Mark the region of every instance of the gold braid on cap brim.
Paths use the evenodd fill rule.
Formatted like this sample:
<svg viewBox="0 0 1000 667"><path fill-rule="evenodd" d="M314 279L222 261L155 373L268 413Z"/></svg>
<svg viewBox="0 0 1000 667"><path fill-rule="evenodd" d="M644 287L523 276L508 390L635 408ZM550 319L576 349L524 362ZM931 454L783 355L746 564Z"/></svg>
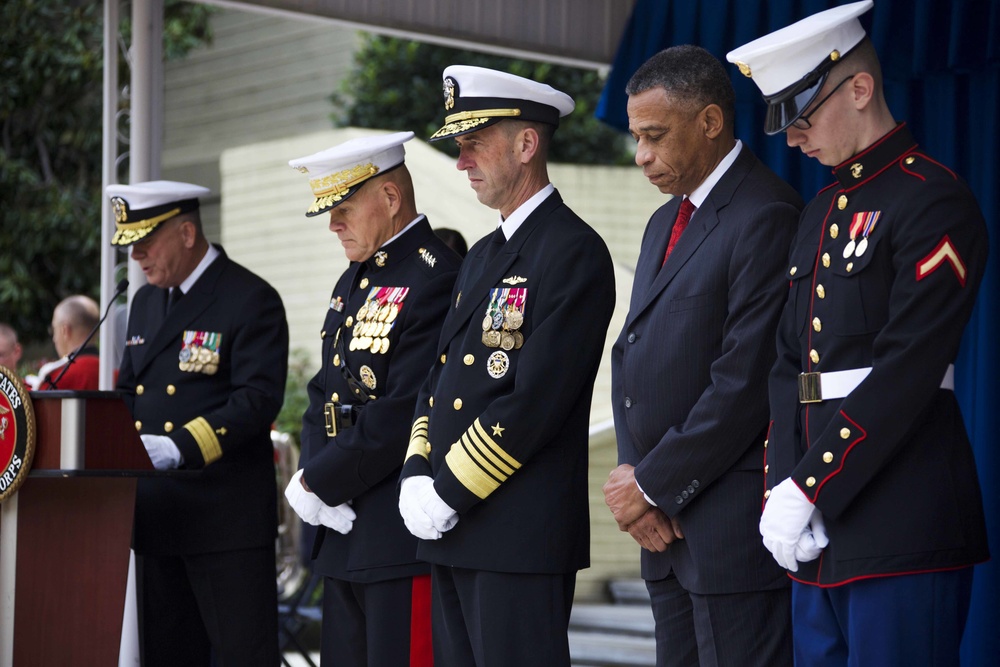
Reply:
<svg viewBox="0 0 1000 667"><path fill-rule="evenodd" d="M128 246L143 239L155 230L159 224L181 213L181 208L179 207L170 210L160 215L148 219L130 223L126 222L116 222L116 231L111 241L112 245Z"/></svg>
<svg viewBox="0 0 1000 667"><path fill-rule="evenodd" d="M310 180L310 186L316 198L312 205L307 210L307 215L319 213L339 202L351 193L351 188L359 185L379 172L379 168L372 163L357 166L319 178Z"/></svg>
<svg viewBox="0 0 1000 667"><path fill-rule="evenodd" d="M487 109L464 111L446 116L445 120L446 124L431 136L431 140L441 137L464 132L495 119L516 117L521 115L521 110L514 108L510 109L497 108L493 109Z"/></svg>

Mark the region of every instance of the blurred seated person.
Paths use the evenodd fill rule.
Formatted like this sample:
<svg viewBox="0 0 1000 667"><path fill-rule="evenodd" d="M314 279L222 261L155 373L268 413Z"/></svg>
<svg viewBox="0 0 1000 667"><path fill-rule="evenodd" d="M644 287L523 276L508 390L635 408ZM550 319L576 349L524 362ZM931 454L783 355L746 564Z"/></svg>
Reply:
<svg viewBox="0 0 1000 667"><path fill-rule="evenodd" d="M68 357L84 344L89 334L97 325L100 319L99 307L93 299L84 295L75 295L66 298L58 304L54 310L50 331L56 351L60 358L43 366L39 371L33 388L37 390L97 390L99 386L99 356L97 348L89 344L81 349L70 366L62 373L68 361Z"/></svg>
<svg viewBox="0 0 1000 667"><path fill-rule="evenodd" d="M19 343L16 330L8 324L0 322L0 365L4 366L12 371L16 372L22 353L22 349Z"/></svg>
<svg viewBox="0 0 1000 667"><path fill-rule="evenodd" d="M449 228L440 227L433 230L436 235L450 248L456 252L459 256L464 258L468 251L467 243L463 236L459 231Z"/></svg>

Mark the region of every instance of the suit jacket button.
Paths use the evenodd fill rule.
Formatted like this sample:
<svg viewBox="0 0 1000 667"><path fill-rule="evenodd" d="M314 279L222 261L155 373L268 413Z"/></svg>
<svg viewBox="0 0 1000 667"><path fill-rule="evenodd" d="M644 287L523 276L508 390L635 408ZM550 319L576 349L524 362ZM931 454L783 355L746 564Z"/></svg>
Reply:
<svg viewBox="0 0 1000 667"><path fill-rule="evenodd" d="M699 488L700 484L701 483L697 480L693 480L691 483L691 484L695 489Z"/></svg>
<svg viewBox="0 0 1000 667"><path fill-rule="evenodd" d="M690 495L688 491L686 490L685 490L681 492L681 496L682 498L687 499L689 496Z"/></svg>
<svg viewBox="0 0 1000 667"><path fill-rule="evenodd" d="M689 486L687 487L687 491L689 494L693 494L695 491L694 487L693 486Z"/></svg>
<svg viewBox="0 0 1000 667"><path fill-rule="evenodd" d="M630 408L632 406L632 402L630 398L626 397L624 401L625 406L626 408Z"/></svg>
<svg viewBox="0 0 1000 667"><path fill-rule="evenodd" d="M683 504L683 498L680 496L676 496L675 500L676 504Z"/></svg>
<svg viewBox="0 0 1000 667"><path fill-rule="evenodd" d="M634 343L636 339L636 336L634 332L629 333L629 334L627 339L629 343Z"/></svg>

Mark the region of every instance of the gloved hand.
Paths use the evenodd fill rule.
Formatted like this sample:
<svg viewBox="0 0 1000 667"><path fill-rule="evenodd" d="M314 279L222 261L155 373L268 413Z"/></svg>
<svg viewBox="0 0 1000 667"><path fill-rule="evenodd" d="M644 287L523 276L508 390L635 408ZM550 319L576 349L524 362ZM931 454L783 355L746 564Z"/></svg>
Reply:
<svg viewBox="0 0 1000 667"><path fill-rule="evenodd" d="M304 471L300 468L292 477L284 492L289 505L303 521L315 526L320 525L320 510L326 506L318 496L306 490L302 484L301 479Z"/></svg>
<svg viewBox="0 0 1000 667"><path fill-rule="evenodd" d="M351 530L353 526L353 522L356 518L356 514L348 502L333 507L329 506L324 503L320 508L318 515L319 523L342 534L348 534Z"/></svg>
<svg viewBox="0 0 1000 667"><path fill-rule="evenodd" d="M179 449L170 437L163 435L142 434L141 439L149 457L156 470L168 470L178 468L183 462L183 457Z"/></svg>
<svg viewBox="0 0 1000 667"><path fill-rule="evenodd" d="M796 552L800 539L807 530L809 523L813 516L814 506L805 496L792 479L788 478L773 488L764 507L759 526L764 545L772 554L778 564L788 570L794 572L798 571L798 562ZM818 556L820 551L815 551L815 555L801 561L806 562ZM808 557L812 550L800 554Z"/></svg>
<svg viewBox="0 0 1000 667"><path fill-rule="evenodd" d="M800 562L808 562L817 558L825 547L830 543L825 531L825 527L821 512L815 507L808 526L801 536L795 550L795 561Z"/></svg>
<svg viewBox="0 0 1000 667"><path fill-rule="evenodd" d="M433 488L433 478L423 475L405 478L400 487L399 507L400 513L408 530L415 536L421 539L432 540L439 539L444 532L452 528L457 522L457 514L441 499Z"/></svg>

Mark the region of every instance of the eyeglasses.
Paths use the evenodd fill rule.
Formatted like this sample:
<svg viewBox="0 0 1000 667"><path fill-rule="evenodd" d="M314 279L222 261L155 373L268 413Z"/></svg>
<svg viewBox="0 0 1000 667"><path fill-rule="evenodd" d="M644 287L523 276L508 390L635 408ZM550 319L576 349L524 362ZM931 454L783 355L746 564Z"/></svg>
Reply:
<svg viewBox="0 0 1000 667"><path fill-rule="evenodd" d="M814 115L817 111L843 84L852 79L856 75L852 74L844 79L839 83L813 107L811 111L801 116L791 123L791 126L801 130L806 130L812 127L809 118Z"/></svg>

